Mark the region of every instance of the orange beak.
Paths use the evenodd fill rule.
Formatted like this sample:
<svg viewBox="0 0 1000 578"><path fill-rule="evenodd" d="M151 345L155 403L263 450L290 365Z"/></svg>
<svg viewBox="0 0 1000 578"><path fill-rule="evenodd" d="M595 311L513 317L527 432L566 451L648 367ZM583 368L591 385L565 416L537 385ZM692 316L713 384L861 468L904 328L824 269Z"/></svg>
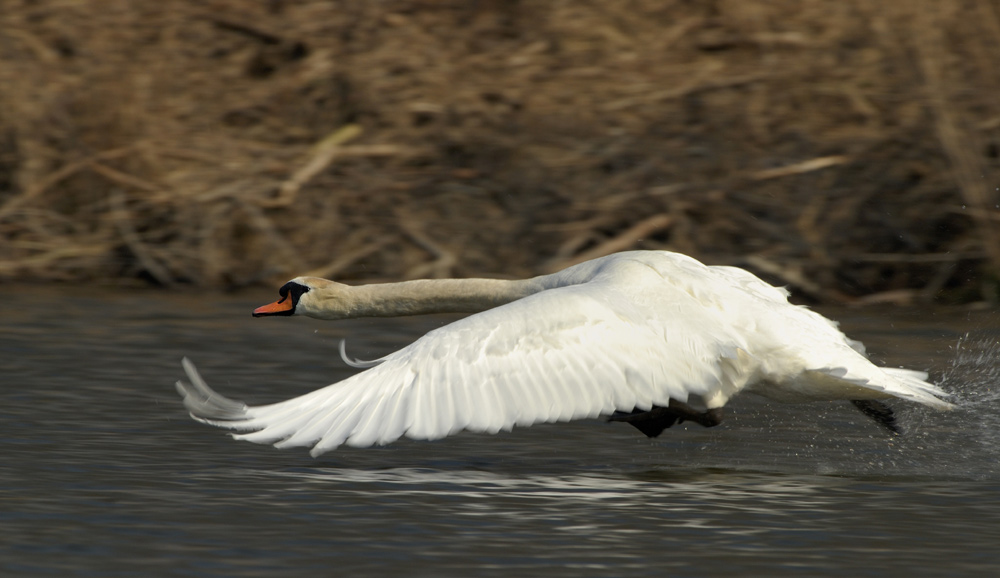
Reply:
<svg viewBox="0 0 1000 578"><path fill-rule="evenodd" d="M292 300L288 294L280 300L273 303L256 308L252 314L255 317L271 315L288 315L293 309L293 298Z"/></svg>

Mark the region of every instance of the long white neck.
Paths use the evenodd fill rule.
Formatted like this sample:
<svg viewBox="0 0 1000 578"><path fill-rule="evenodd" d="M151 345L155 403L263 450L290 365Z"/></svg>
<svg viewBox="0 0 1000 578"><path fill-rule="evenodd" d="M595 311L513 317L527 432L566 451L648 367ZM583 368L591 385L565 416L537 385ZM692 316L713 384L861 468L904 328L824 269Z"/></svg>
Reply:
<svg viewBox="0 0 1000 578"><path fill-rule="evenodd" d="M310 280L311 290L302 296L297 313L322 319L341 319L363 317L389 317L452 312L479 312L520 299L545 289L547 285L539 278L522 280L464 279L417 280L394 283L349 286L334 282L315 279Z"/></svg>

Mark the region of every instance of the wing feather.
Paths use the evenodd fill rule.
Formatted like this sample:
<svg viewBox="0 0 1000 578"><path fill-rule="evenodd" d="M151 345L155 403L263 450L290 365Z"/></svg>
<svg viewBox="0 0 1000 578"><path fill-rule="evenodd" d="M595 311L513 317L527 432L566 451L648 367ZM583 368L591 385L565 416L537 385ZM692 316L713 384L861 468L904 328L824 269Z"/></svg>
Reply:
<svg viewBox="0 0 1000 578"><path fill-rule="evenodd" d="M660 332L638 329L635 310L618 292L588 285L554 289L472 316L431 332L409 346L385 357L382 363L338 383L300 397L270 405L249 407L236 417L228 404L223 415L199 414L198 407L188 404L194 415L206 422L244 432L235 438L282 447L313 446L315 455L345 443L358 446L388 443L402 436L420 439L437 439L464 429L489 433L540 422L563 421L668 403L671 396L686 399L690 390L703 391L705 382L716 383L718 370L702 362L711 357L710 343L699 343L698 362L685 361L688 352L674 351ZM671 337L684 333L684 327L670 330ZM546 327L546 319L556 320Z"/></svg>

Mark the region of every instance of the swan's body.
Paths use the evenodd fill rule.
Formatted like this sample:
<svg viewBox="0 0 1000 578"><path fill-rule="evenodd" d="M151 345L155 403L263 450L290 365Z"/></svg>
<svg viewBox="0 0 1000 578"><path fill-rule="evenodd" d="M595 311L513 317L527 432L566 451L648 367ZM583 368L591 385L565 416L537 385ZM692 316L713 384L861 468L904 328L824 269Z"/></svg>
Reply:
<svg viewBox="0 0 1000 578"><path fill-rule="evenodd" d="M453 311L480 312L431 332L367 370L325 388L280 403L253 407L222 397L206 386L190 363L183 364L193 385L177 384L194 419L240 432L235 438L282 447L311 446L314 457L345 443L357 447L389 443L403 436L433 440L464 430L493 433L520 425L588 418L625 412L647 418L669 413L651 436L678 420L691 419L710 426L718 422L718 411L733 395L746 390L780 401L875 400L898 397L942 409L952 407L923 372L877 367L866 359L862 345L845 337L833 322L805 308L788 304L786 291L767 284L744 270L731 267L708 267L689 257L669 252L638 251L621 253L579 264L557 273L526 280L431 280L353 287L315 278L295 278L282 288L282 301L255 310L255 315L304 315L328 319ZM690 400L707 408L702 415L685 404Z"/></svg>

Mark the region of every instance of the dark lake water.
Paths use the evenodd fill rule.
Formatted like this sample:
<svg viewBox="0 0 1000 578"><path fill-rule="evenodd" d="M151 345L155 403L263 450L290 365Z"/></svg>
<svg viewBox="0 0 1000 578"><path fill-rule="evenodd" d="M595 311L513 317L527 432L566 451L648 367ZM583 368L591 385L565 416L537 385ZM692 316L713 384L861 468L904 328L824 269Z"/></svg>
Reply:
<svg viewBox="0 0 1000 578"><path fill-rule="evenodd" d="M259 405L310 391L351 374L335 351L340 337L349 337L351 355L376 358L448 320L444 318L336 322L250 318L250 309L272 300L273 291L234 296L6 287L0 288L0 576L821 576L996 576L1000 565L1000 312L985 311L869 309L825 311L882 362L927 370L955 394L959 410L945 414L903 402L893 403L908 434L892 440L847 404L777 405L749 396L735 398L721 427L672 429L651 441L625 425L591 421L524 428L495 436L466 434L435 442L402 441L384 448L343 448L313 460L304 449L282 451L242 442L188 419L174 388L183 355L194 359L208 383L226 395Z"/></svg>

